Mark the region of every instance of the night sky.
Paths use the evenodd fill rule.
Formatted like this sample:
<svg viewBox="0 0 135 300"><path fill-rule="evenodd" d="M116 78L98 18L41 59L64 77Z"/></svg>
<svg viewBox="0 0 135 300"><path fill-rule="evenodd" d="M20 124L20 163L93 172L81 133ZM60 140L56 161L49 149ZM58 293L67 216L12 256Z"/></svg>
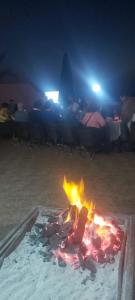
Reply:
<svg viewBox="0 0 135 300"><path fill-rule="evenodd" d="M6 52L5 64L20 73L25 75L40 87L45 90L49 88L57 88L59 84L62 59L65 50L69 55L73 71L74 84L77 91L80 92L88 85L89 78L95 78L100 81L106 90L111 93L117 94L123 77L131 78L133 89L133 80L135 69L135 4L131 1L125 1L118 0L78 1L62 0L50 1L52 0L39 1L30 0L24 1L1 1L0 8L0 52Z"/></svg>

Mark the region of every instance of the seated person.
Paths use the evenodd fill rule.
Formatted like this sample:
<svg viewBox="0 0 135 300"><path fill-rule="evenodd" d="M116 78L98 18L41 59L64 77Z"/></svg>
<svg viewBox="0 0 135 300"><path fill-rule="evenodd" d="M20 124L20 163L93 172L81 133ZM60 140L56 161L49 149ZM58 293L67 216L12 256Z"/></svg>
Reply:
<svg viewBox="0 0 135 300"><path fill-rule="evenodd" d="M29 121L29 117L28 112L26 109L24 109L23 103L19 102L21 103L18 103L17 107L17 111L13 114L12 119L17 122L22 122L22 123L26 122L25 123Z"/></svg>
<svg viewBox="0 0 135 300"><path fill-rule="evenodd" d="M2 105L0 111L0 123L5 123L9 121L10 121L8 108L8 104L6 103L2 103Z"/></svg>
<svg viewBox="0 0 135 300"><path fill-rule="evenodd" d="M104 118L103 117L100 112L97 111L97 108L95 103L91 103L88 108L87 111L81 121L82 124L87 127L101 128L106 126L106 122Z"/></svg>

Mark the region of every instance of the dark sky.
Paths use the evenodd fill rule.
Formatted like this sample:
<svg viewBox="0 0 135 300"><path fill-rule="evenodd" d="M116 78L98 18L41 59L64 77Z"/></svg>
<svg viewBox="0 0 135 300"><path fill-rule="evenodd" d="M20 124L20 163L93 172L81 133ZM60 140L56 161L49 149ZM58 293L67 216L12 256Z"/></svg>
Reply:
<svg viewBox="0 0 135 300"><path fill-rule="evenodd" d="M69 54L72 66L74 79L76 87L87 85L88 78L94 77L103 84L106 89L117 89L116 87L123 74L130 73L134 73L135 67L135 5L133 1L112 0L101 0L95 1L90 0L84 1L66 0L46 0L6 1L1 1L0 8L0 52L5 51L7 55L5 60L6 64L21 73L23 73L32 80L40 87L44 89L57 87L59 83L62 58L65 51Z"/></svg>

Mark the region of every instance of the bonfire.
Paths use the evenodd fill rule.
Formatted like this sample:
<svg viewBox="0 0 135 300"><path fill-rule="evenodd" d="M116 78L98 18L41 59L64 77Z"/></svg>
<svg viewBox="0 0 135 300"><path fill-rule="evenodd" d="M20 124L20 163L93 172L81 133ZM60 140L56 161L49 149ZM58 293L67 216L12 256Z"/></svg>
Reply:
<svg viewBox="0 0 135 300"><path fill-rule="evenodd" d="M4 241L2 253L8 253L12 252L4 261L0 274L1 290L1 300L14 299L30 300L44 299L48 300L53 299L59 300L60 299L70 300L83 299L89 299L93 300L98 299L106 300L119 299L133 299L132 295L134 284L134 272L133 253L134 249L133 244L130 238L129 251L126 245L128 245L126 238L126 230L130 237L131 224L127 231L127 219L123 222L123 217L119 219L117 216L107 215L105 216L97 211L97 209L93 202L86 198L84 191L84 183L82 179L78 184L73 182L69 182L64 178L63 188L68 199L68 207L64 210L42 208L34 210L33 214L26 218L25 227L23 222L21 227L19 226L14 236L8 237L6 246ZM22 237L24 238L16 249L16 246ZM11 250L14 246L14 251L9 252L8 245ZM124 298L118 297L123 294ZM134 232L134 222L133 224L133 234Z"/></svg>
<svg viewBox="0 0 135 300"><path fill-rule="evenodd" d="M97 212L94 204L86 199L84 191L84 183L82 179L79 184L72 182L68 182L66 178L64 178L63 188L68 198L69 202L69 206L66 210L61 212L58 216L49 220L47 224L44 225L43 231L43 235L48 238L51 249L53 254L58 260L62 260L65 264L71 264L75 268L81 267L88 268L93 268L92 260L101 263L111 263L115 260L115 256L121 248L124 234L120 227L116 223L114 220L104 217Z"/></svg>

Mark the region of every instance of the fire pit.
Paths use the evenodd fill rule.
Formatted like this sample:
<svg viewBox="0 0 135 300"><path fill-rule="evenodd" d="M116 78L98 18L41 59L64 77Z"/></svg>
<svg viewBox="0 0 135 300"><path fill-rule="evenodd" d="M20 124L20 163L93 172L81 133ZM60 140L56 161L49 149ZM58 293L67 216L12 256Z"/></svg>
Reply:
<svg viewBox="0 0 135 300"><path fill-rule="evenodd" d="M124 233L114 220L109 220L107 217L106 219L100 215L96 212L95 207L92 202L87 201L84 194L84 184L82 179L79 185L72 183L67 182L64 177L64 183L63 187L68 197L70 204L69 208L65 211L60 214L55 220L51 220L45 227L43 230L43 234L48 237L53 249L55 249L53 252L58 259L62 259L66 263L68 263L76 267L82 266L84 268L94 268L94 261L101 263L112 263L115 256L121 248L124 235Z"/></svg>
<svg viewBox="0 0 135 300"><path fill-rule="evenodd" d="M0 280L1 300L5 300L11 297L12 300L19 299L44 299L49 300L76 299L85 300L89 299L93 300L97 299L118 300L129 300L133 299L133 270L134 262L132 257L133 266L129 268L129 263L133 254L129 244L133 230L133 217L122 216L118 216L110 214L106 216L101 215L96 209L93 203L86 200L84 193L84 184L82 180L77 184L68 182L65 177L63 186L69 200L69 207L65 210L53 210L41 208L36 208L19 227L14 230L0 245L0 254L2 267L0 273ZM127 286L127 279L130 273L130 279ZM126 240L126 235L127 229L129 235Z"/></svg>

